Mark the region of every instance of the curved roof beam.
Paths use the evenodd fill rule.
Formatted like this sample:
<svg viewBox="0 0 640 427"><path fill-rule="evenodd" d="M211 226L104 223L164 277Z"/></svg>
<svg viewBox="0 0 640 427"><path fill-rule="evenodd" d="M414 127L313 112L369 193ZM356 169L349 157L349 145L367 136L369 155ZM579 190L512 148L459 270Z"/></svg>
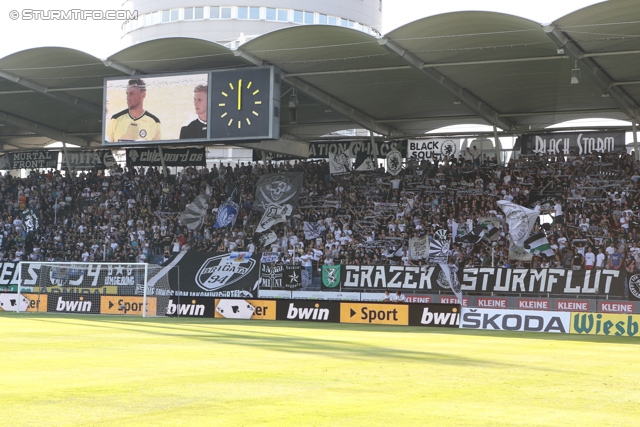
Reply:
<svg viewBox="0 0 640 427"><path fill-rule="evenodd" d="M91 143L81 138L66 134L58 129L52 128L30 120L25 119L0 111L0 123L4 123L12 125L55 140L84 147L90 147Z"/></svg>
<svg viewBox="0 0 640 427"><path fill-rule="evenodd" d="M405 134L393 127L378 122L372 117L317 88L296 77L289 77L283 71L282 78L299 90L305 93L319 102L329 107L352 120L364 128L373 132L387 136L400 136ZM240 49L235 49L233 54L248 61L257 66L265 65L264 61L257 57Z"/></svg>
<svg viewBox="0 0 640 427"><path fill-rule="evenodd" d="M53 90L48 87L24 78L12 74L5 71L0 71L0 77L39 93L43 94L54 99L70 105L93 114L102 115L102 107L92 104L74 96L61 92Z"/></svg>
<svg viewBox="0 0 640 427"><path fill-rule="evenodd" d="M112 68L116 70L132 76L134 75L141 74L146 74L135 69L131 68L112 60L108 59L105 60L102 60L105 66Z"/></svg>
<svg viewBox="0 0 640 427"><path fill-rule="evenodd" d="M452 94L470 109L475 112L490 124L506 131L515 129L516 123L504 118L493 108L470 92L449 79L445 75L434 69L429 65L388 38L383 37L378 39L378 43L392 53L403 59L414 68L437 82L441 86Z"/></svg>
<svg viewBox="0 0 640 427"><path fill-rule="evenodd" d="M607 93L630 119L638 121L640 117L639 107L632 98L628 96L610 76L606 74L596 61L591 57L596 56L584 51L578 44L565 33L557 28L553 24L543 27L544 32L554 41L558 47L563 48L568 55L575 61L579 61L586 73L590 75L594 82L602 89L603 93Z"/></svg>

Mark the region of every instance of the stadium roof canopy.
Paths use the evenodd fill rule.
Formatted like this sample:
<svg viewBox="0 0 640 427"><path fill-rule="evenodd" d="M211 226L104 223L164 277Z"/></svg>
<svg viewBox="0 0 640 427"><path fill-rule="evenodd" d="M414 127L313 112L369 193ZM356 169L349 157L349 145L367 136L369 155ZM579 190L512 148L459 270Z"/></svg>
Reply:
<svg viewBox="0 0 640 427"><path fill-rule="evenodd" d="M274 64L283 71L281 132L288 140L313 141L333 131L356 128L369 129L387 138L414 137L448 125L485 124L511 135L543 130L548 126L573 119L602 118L639 121L640 109L640 10L636 0L619 0L600 3L564 16L547 26L516 16L490 12L457 12L432 16L408 24L378 38L343 27L312 25L287 28L257 37L234 51L208 41L186 38L159 39L127 48L103 60L73 49L48 47L25 50L0 59L0 150L39 148L56 140L88 147L100 146L102 126L103 84L106 77L167 73ZM289 100L294 90L298 100L296 121L288 113ZM577 77L580 83L571 84L572 76Z"/></svg>

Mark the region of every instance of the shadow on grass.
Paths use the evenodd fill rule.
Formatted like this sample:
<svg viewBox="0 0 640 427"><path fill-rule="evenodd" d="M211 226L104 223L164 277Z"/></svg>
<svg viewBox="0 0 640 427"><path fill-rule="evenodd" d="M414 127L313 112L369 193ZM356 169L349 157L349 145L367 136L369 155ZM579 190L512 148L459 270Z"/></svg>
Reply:
<svg viewBox="0 0 640 427"><path fill-rule="evenodd" d="M475 357L447 353L434 346L434 351L420 351L395 347L392 342L384 341L384 334L421 334L439 336L493 337L502 339L553 340L638 345L640 339L625 337L588 336L561 334L472 330L449 328L404 327L380 325L363 325L284 321L261 321L185 318L145 318L129 316L76 315L25 313L25 319L68 326L72 323L82 327L98 328L187 340L194 340L216 344L233 345L299 354L320 355L345 359L361 360L387 358L399 361L425 361L450 366L478 366L493 368L523 367L517 363L498 363ZM341 331L357 332L367 339L373 334L383 335L373 343L339 338ZM328 331L336 331L336 339L314 336L314 332L320 332L324 334ZM15 313L3 314L0 317L15 317ZM528 369L538 369L527 364ZM549 368L539 368L548 372Z"/></svg>

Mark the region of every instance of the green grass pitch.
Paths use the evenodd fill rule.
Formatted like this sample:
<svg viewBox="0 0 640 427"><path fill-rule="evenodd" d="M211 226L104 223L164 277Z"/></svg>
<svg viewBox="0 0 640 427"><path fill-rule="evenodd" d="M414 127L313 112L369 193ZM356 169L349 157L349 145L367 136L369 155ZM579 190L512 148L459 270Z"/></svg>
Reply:
<svg viewBox="0 0 640 427"><path fill-rule="evenodd" d="M475 331L431 328L207 319L114 317L0 312L0 354L3 366L0 376L0 426L18 426L434 426L640 426L640 338Z"/></svg>

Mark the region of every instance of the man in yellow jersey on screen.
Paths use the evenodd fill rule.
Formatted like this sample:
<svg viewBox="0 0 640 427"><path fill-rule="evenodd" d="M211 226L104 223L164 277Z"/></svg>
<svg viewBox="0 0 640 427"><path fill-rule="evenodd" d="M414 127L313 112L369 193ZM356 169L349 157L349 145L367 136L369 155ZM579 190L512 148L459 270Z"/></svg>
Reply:
<svg viewBox="0 0 640 427"><path fill-rule="evenodd" d="M107 129L105 138L107 142L155 141L161 139L161 127L160 120L154 115L145 110L143 105L146 94L146 87L145 82L141 79L138 78L129 80L126 92L126 99L128 108L113 115L107 125Z"/></svg>

